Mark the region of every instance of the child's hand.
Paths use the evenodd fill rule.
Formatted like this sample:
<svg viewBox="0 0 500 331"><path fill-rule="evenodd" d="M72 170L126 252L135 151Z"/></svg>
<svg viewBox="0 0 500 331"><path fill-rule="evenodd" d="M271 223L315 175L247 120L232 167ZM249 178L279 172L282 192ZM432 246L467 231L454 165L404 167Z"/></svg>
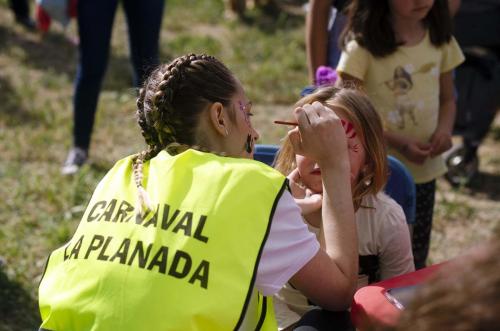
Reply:
<svg viewBox="0 0 500 331"><path fill-rule="evenodd" d="M313 193L309 195L307 193L304 199L298 199L296 198L294 199L297 204L301 210L301 215L305 216L318 210L322 207L322 195L318 193ZM308 192L310 192L309 189Z"/></svg>
<svg viewBox="0 0 500 331"><path fill-rule="evenodd" d="M431 144L427 143L423 143L416 140L408 139L403 146L400 151L408 160L412 162L420 165L424 163L426 159L430 156L431 148Z"/></svg>
<svg viewBox="0 0 500 331"><path fill-rule="evenodd" d="M300 182L300 174L298 168L296 168L287 176L289 183L291 191L292 196L296 199L300 199L305 197L306 193L306 189L303 185L299 184Z"/></svg>
<svg viewBox="0 0 500 331"><path fill-rule="evenodd" d="M449 132L438 130L436 130L432 136L430 142L431 145L430 156L433 157L437 156L450 149L452 146L451 134Z"/></svg>
<svg viewBox="0 0 500 331"><path fill-rule="evenodd" d="M288 176L291 192L294 199L297 204L301 210L302 215L306 215L311 213L320 209L322 205L322 194L314 192L300 184L300 175L298 169L294 169Z"/></svg>

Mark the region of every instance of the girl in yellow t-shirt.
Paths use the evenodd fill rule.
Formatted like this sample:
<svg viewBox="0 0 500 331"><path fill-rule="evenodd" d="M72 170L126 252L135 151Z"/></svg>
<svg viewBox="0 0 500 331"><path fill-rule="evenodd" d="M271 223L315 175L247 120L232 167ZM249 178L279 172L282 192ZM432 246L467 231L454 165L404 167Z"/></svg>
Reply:
<svg viewBox="0 0 500 331"><path fill-rule="evenodd" d="M455 103L452 72L465 58L451 33L451 21L447 0L428 0L424 1L402 0L370 1L353 0L348 10L349 19L341 37L343 51L337 70L342 81L351 81L363 86L384 121L384 134L389 146L389 152L405 163L413 175L416 185L417 204L413 238L413 251L416 269L424 267L428 253L433 214L435 189L435 179L446 172L446 166L441 154L452 147L451 136L455 115Z"/></svg>

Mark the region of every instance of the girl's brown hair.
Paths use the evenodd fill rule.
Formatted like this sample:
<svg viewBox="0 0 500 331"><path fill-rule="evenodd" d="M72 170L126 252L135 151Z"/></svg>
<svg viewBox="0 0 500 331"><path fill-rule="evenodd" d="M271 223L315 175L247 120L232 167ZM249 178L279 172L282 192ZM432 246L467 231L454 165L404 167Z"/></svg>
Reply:
<svg viewBox="0 0 500 331"><path fill-rule="evenodd" d="M231 98L237 91L237 81L228 68L213 56L189 54L178 58L168 64L160 66L153 71L145 82L139 93L137 101L137 119L143 136L148 147L145 151L136 154L133 159L134 177L139 192L140 208L145 202L146 196L142 186L142 166L144 162L156 156L160 151L167 149L170 154L176 154L188 148L206 150L200 146L200 137L195 136L201 114L211 103L218 102L225 106L229 106ZM229 107L229 115L234 120L233 108Z"/></svg>
<svg viewBox="0 0 500 331"><path fill-rule="evenodd" d="M383 188L387 180L388 174L386 147L383 135L382 121L367 96L359 90L352 88L348 88L324 87L302 98L296 103L296 107L298 107L318 101L328 108L333 109L333 107L340 109L345 116L353 125L366 152L366 161L365 166L353 186L353 202L355 210L359 209L363 197L369 194L375 194ZM290 174L296 167L295 155L290 140L286 138L276 159L275 168L285 175Z"/></svg>
<svg viewBox="0 0 500 331"><path fill-rule="evenodd" d="M392 54L401 45L397 42L391 19L391 12L389 4L389 0L378 1L370 0L353 0L346 9L348 21L341 34L339 41L341 48L345 49L346 44L353 39L361 46L365 48L376 57L383 57ZM452 36L452 23L448 5L448 0L435 0L433 5L429 12L423 21L429 31L431 43L437 47L449 42Z"/></svg>

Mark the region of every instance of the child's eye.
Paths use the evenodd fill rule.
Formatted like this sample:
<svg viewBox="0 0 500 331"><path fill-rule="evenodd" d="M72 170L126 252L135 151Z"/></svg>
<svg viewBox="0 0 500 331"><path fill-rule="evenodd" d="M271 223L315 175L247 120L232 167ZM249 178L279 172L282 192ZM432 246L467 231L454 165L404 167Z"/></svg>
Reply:
<svg viewBox="0 0 500 331"><path fill-rule="evenodd" d="M249 117L254 116L254 114L250 112L247 113Z"/></svg>

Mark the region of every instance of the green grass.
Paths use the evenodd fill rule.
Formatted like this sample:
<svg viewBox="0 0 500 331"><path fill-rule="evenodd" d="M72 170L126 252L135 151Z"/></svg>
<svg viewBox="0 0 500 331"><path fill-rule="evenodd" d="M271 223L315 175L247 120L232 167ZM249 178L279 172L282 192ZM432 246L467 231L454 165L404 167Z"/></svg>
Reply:
<svg viewBox="0 0 500 331"><path fill-rule="evenodd" d="M74 23L65 34L55 24L46 36L27 32L15 24L4 0L0 1L0 331L37 329L39 321L36 300L38 284L48 253L70 238L98 181L116 160L143 149L144 145L135 121L135 91L130 87L131 81L125 20L121 11L115 21L109 66L100 99L92 141L90 162L74 177L61 177L59 169L71 144L72 106L72 84L75 74L77 51L65 35L76 35ZM261 143L278 143L286 132L285 128L272 126L272 119L287 117L300 91L307 81L303 18L280 14L272 18L255 9L250 9L248 23L225 20L223 2L214 0L168 0L162 28L161 59L166 61L188 52L207 52L220 58L241 80L255 106L255 124L261 134ZM482 153L482 169L485 174L474 188L463 188L454 191L440 180L431 260L440 261L455 256L475 242L484 240L497 230L500 211L498 205L500 165L498 134L499 129L497 124Z"/></svg>
<svg viewBox="0 0 500 331"><path fill-rule="evenodd" d="M49 34L42 36L27 32L15 24L5 0L0 0L0 250L0 330L32 330L38 327L39 319L36 301L37 288L48 254L70 238L75 229L93 190L99 180L116 160L126 155L141 151L144 147L135 119L135 92L132 88L125 19L121 10L116 19L113 33L112 52L100 100L92 142L90 163L75 177L62 177L59 168L71 143L72 107L72 84L75 74L77 51L66 36L75 36L75 22L64 33L58 25L53 25ZM288 112L298 93L306 81L302 18L281 16L277 19L267 17L255 10L248 12L252 22L246 24L224 20L224 2L211 0L197 1L170 0L167 4L162 28L161 57L164 62L188 52L204 52L217 56L230 67L246 87L248 95L255 102L256 122L262 129L261 143L277 143L284 134L283 128L272 130L270 124L272 113L278 108Z"/></svg>

